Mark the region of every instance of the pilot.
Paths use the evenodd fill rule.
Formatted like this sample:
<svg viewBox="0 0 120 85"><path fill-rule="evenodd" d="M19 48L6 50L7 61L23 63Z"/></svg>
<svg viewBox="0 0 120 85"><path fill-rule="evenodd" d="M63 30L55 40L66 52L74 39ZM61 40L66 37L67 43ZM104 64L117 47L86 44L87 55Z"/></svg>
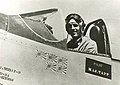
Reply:
<svg viewBox="0 0 120 85"><path fill-rule="evenodd" d="M97 47L96 42L92 40L88 37L87 36L83 36L85 25L84 21L81 17L80 15L76 14L69 14L66 18L65 20L66 24L66 26L65 24L66 30L67 32L69 37L67 39L67 49L69 50L78 51L86 53L91 53L96 54L97 52Z"/></svg>

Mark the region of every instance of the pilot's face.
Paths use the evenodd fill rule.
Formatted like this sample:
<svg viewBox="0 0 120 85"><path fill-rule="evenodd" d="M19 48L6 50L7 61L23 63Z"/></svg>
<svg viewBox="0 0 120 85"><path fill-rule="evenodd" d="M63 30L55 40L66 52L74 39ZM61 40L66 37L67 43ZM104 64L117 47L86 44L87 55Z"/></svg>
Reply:
<svg viewBox="0 0 120 85"><path fill-rule="evenodd" d="M81 31L82 26L81 23L79 24L73 19L71 19L67 24L68 33L74 38L78 38L81 37L82 33L82 29Z"/></svg>

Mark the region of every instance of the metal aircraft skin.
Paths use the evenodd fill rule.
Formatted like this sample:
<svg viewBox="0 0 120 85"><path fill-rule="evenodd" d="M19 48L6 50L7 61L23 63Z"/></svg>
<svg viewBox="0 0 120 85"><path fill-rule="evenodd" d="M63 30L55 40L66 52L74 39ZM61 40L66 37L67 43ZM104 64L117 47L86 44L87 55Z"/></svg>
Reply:
<svg viewBox="0 0 120 85"><path fill-rule="evenodd" d="M103 19L99 19L92 22L87 25L85 31L84 35L88 36L96 42L98 46L98 54L94 54L79 52L71 51L67 50L66 43L67 39L64 39L60 41L55 38L52 33L52 27L45 23L45 21L48 17L44 16L47 14L51 14L58 11L58 9L48 9L46 10L16 15L7 15L0 13L0 85L57 85L110 85L120 85L120 58L116 59L111 55L113 55L110 49L111 49L112 45L109 40L109 36L110 36L107 32L107 28ZM96 28L93 27L96 26Z"/></svg>

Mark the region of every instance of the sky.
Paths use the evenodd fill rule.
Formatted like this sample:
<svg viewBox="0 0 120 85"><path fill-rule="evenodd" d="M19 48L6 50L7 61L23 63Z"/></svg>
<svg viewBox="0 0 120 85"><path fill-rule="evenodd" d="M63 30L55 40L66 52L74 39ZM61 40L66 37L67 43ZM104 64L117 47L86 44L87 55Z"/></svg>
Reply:
<svg viewBox="0 0 120 85"><path fill-rule="evenodd" d="M54 34L56 37L56 38L60 40L66 37L65 27L64 24L65 24L64 20L66 16L70 13L77 13L81 15L81 16L84 20L86 24L87 24L92 21L97 19L101 18L105 21L107 28L110 40L112 44L119 44L120 38L120 19L120 0L0 0L1 1L0 6L0 11L1 13L12 14L16 14L25 13L29 12L42 10L52 8L58 8L58 12L57 13L53 15L48 17L47 23L49 23L52 27L53 25ZM116 50L118 50L117 48Z"/></svg>

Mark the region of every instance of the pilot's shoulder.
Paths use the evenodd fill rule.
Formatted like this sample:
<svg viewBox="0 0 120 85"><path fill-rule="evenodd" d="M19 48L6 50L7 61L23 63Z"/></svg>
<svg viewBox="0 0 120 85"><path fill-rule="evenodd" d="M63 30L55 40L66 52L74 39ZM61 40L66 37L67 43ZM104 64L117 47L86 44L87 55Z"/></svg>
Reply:
<svg viewBox="0 0 120 85"><path fill-rule="evenodd" d="M88 37L89 36L84 36L83 39L84 40L88 43L94 45L96 45L96 42Z"/></svg>

